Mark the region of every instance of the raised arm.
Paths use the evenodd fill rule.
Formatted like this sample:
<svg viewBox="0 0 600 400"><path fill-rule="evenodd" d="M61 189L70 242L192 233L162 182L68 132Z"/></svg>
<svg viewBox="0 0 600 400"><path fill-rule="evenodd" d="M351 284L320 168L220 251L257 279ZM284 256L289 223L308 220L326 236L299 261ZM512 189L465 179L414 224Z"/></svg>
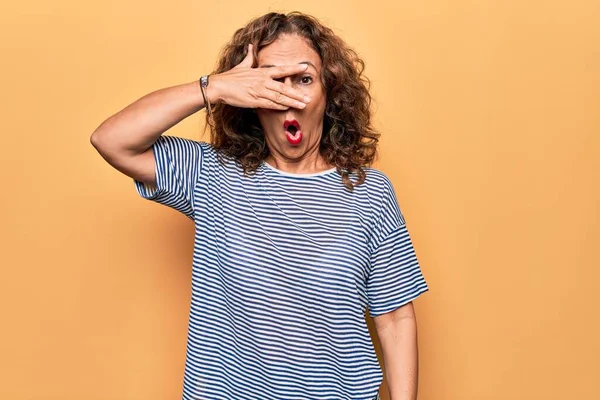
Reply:
<svg viewBox="0 0 600 400"><path fill-rule="evenodd" d="M155 91L144 96L106 120L91 134L91 143L108 163L126 175L139 181L149 184L155 185L155 161L151 148L154 142L167 130L189 116L203 108L204 104L198 82L193 82Z"/></svg>
<svg viewBox="0 0 600 400"><path fill-rule="evenodd" d="M91 143L108 163L126 175L141 182L152 185L156 183L155 162L152 150L153 143L167 130L205 106L198 81L154 91L144 96L104 121L91 135ZM308 100L302 93L281 83L277 79L303 72L308 67L304 64L265 68L253 68L253 53L250 46L246 58L233 69L210 77L207 93L208 101L212 104L220 102L243 108L267 108L284 110L290 107L303 108Z"/></svg>

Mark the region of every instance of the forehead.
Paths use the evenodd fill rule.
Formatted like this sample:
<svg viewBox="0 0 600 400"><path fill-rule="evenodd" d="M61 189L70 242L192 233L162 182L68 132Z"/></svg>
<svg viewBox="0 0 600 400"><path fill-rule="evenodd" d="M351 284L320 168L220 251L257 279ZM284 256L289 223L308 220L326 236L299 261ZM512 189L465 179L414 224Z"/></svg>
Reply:
<svg viewBox="0 0 600 400"><path fill-rule="evenodd" d="M258 53L258 66L269 65L280 66L278 65L295 64L308 61L314 64L317 68L321 68L321 59L315 50L311 47L306 39L297 35L284 34L267 46L261 49Z"/></svg>

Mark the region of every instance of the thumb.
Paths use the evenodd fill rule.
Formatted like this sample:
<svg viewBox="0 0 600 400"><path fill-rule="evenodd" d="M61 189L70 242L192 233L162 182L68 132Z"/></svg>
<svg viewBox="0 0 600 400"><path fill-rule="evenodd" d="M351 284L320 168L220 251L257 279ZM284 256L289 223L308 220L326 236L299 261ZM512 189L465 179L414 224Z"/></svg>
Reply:
<svg viewBox="0 0 600 400"><path fill-rule="evenodd" d="M251 68L253 64L254 59L253 52L253 46L252 44L248 44L248 51L246 56L238 66L240 67L244 67Z"/></svg>

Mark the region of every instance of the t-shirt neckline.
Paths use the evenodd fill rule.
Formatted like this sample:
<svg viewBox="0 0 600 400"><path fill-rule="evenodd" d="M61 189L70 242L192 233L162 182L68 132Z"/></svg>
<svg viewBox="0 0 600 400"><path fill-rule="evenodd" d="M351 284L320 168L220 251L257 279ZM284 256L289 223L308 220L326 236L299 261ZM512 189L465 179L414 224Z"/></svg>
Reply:
<svg viewBox="0 0 600 400"><path fill-rule="evenodd" d="M337 172L337 168L333 168L319 172L302 174L286 172L276 168L265 161L263 161L262 164L264 167L278 174L291 177L296 177L300 178L309 177L316 177L326 175L335 172Z"/></svg>

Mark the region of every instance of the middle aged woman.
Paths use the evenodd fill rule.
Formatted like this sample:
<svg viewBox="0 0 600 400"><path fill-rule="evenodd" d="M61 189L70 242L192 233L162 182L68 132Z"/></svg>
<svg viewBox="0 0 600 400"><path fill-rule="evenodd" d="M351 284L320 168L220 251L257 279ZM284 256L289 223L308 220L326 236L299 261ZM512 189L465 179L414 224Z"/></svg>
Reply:
<svg viewBox="0 0 600 400"><path fill-rule="evenodd" d="M134 179L139 195L177 209L195 221L196 229L193 263L192 296L183 395L185 399L339 399L377 399L382 375L365 320L366 309L374 319L392 400L416 399L418 373L416 323L412 300L427 290L406 225L391 184L383 173L369 167L374 158L379 135L371 126L370 97L361 59L330 29L309 15L268 13L239 29L224 49L215 72L197 81L164 89L146 95L102 123L92 135L92 143L111 165ZM207 106L212 143L162 135L167 129Z"/></svg>

